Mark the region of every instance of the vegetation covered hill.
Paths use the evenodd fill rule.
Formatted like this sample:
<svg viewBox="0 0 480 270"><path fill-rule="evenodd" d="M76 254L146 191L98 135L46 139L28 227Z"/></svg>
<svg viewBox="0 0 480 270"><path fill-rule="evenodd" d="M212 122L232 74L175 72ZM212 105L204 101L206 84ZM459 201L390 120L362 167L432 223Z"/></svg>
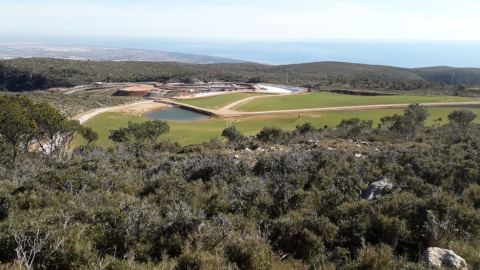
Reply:
<svg viewBox="0 0 480 270"><path fill-rule="evenodd" d="M69 117L72 117L96 108L117 106L121 104L132 103L139 100L139 98L133 97L123 97L111 96L112 92L111 91L105 95L99 94L93 94L86 92L79 92L74 94L68 95L59 92L37 91L33 91L29 92L20 93L10 92L6 92L0 93L0 97L19 95L27 97L37 103L46 102L58 110L63 114Z"/></svg>
<svg viewBox="0 0 480 270"><path fill-rule="evenodd" d="M480 69L436 68L410 69L393 67L333 62L324 62L274 66L251 63L198 65L167 62L109 62L64 60L60 59L29 58L0 61L0 89L12 91L18 91L56 87L80 85L99 81L108 82L143 81L174 82L189 82L197 80L206 81L263 82L278 83L309 86L316 88L320 88L332 86L350 86L354 88L366 89L403 90L434 88L439 89L449 84L480 84Z"/></svg>
<svg viewBox="0 0 480 270"><path fill-rule="evenodd" d="M413 69L414 72L424 79L428 81L433 81L442 83L447 84L466 84L464 85L478 84L480 81L480 73L478 68L456 68L444 66L440 67L434 67Z"/></svg>
<svg viewBox="0 0 480 270"><path fill-rule="evenodd" d="M30 135L44 137L44 132L56 127L55 113L46 104L34 105L22 97L1 98L4 105L0 107L0 146L4 155L0 156L0 268L5 269L342 269L352 270L373 269L439 269L419 262L422 252L429 247L449 248L464 258L471 269L479 269L480 224L480 125L471 123L477 115L468 110L457 110L448 115L449 124L424 127L425 120L429 113L425 107L413 103L400 115L384 117L378 127L372 127L372 121L355 118L345 119L335 128L315 127L308 123L297 126L291 133L270 125L254 136L245 136L233 126L221 132L225 140L213 139L206 143L182 147L177 143L153 139L151 131L157 136L169 130L162 122L159 130L153 125L129 124L128 128L111 132L115 145L107 147L89 145L76 148L69 156L27 151L23 146L32 141ZM390 183L374 197L366 196L367 186L380 180ZM32 115L19 103L32 105L36 113ZM17 123L14 130L1 123ZM12 151L17 146L18 152L12 160ZM85 132L92 142L96 137Z"/></svg>

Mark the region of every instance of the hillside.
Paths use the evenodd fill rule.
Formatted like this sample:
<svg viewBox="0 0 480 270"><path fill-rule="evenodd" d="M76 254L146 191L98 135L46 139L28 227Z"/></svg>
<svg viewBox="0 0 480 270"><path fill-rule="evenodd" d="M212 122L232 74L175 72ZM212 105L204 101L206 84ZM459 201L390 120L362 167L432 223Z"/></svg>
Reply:
<svg viewBox="0 0 480 270"><path fill-rule="evenodd" d="M380 125L374 127L372 119L345 118L335 127L298 123L294 130L285 130L277 126L266 126L257 134L247 135L237 128L239 123L223 129L222 135L200 144L184 146L164 136L174 131L173 124L159 120L134 122L110 131L111 147L98 143L95 131L77 124L46 104L35 103L23 96L0 97L0 124L0 148L0 223L0 269L100 269L206 269L275 269L418 270L440 269L423 259L432 249L448 254L437 265L454 265L448 259L456 261L459 269L480 269L480 223L480 125L475 123L476 112L459 108L448 115L449 122L423 126L431 110L416 103L409 105L402 113L383 117ZM55 152L29 152L26 146L34 142L50 142ZM74 131L78 131L87 142L68 153L70 140L75 137ZM263 119L262 124L271 125L271 119ZM50 131L57 132L63 136L51 136ZM8 134L20 139L9 140Z"/></svg>
<svg viewBox="0 0 480 270"><path fill-rule="evenodd" d="M433 81L448 84L467 84L465 85L474 84L478 84L480 81L480 69L476 68L456 68L444 66L438 67L433 67L413 69L416 74L425 80L429 81Z"/></svg>
<svg viewBox="0 0 480 270"><path fill-rule="evenodd" d="M390 89L406 90L440 88L440 84L480 84L480 69L472 68L468 69L441 67L414 69L410 69L387 66L370 65L334 62L322 62L276 66L251 63L192 64L173 62L105 61L84 61L44 58L0 60L0 89L12 91L18 91L80 85L100 81L105 82L146 81L171 82L212 81L257 82L278 83L311 86L315 88L322 88L326 86L336 86L343 87L347 85L361 89Z"/></svg>
<svg viewBox="0 0 480 270"><path fill-rule="evenodd" d="M328 76L337 77L341 76L346 77L355 77L376 78L388 81L401 81L422 80L424 79L416 74L416 73L409 69L389 66L371 65L336 62L314 62L316 63L297 64L285 66L279 66L279 69L288 72L295 72L295 70L300 70L304 73L310 73L317 76Z"/></svg>

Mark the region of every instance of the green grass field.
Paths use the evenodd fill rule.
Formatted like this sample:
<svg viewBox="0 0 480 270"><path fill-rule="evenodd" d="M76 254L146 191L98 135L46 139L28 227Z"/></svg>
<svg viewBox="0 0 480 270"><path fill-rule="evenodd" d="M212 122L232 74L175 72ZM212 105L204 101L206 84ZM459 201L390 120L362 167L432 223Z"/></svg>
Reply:
<svg viewBox="0 0 480 270"><path fill-rule="evenodd" d="M177 141L183 145L198 143L207 141L211 138L220 137L222 131L226 126L226 121L219 118L212 118L204 121L191 122L169 121L170 131L169 133L161 136L161 139L167 139L173 141ZM113 112L107 112L96 116L87 122L85 126L90 127L99 134L99 139L94 143L100 145L113 145L112 141L107 138L110 136L110 130L118 129L120 127L126 127L129 121L138 122L143 122L149 120L149 119L143 117ZM77 145L84 143L83 139L79 139L73 143Z"/></svg>
<svg viewBox="0 0 480 270"><path fill-rule="evenodd" d="M467 98L465 97L443 96L425 96L403 95L373 96L360 96L339 94L324 92L319 92L315 93L302 93L293 95L285 96L263 97L265 98L255 99L236 108L234 110L251 112L260 111L285 110L332 107L354 106L369 105L394 104L403 104L437 102L455 102L478 101L478 99Z"/></svg>
<svg viewBox="0 0 480 270"><path fill-rule="evenodd" d="M186 100L177 101L177 102L198 107L209 109L215 109L223 107L233 102L246 98L253 96L260 96L266 94L254 93L235 93L233 94L226 94L215 96L199 98Z"/></svg>
<svg viewBox="0 0 480 270"><path fill-rule="evenodd" d="M170 132L160 137L163 140L167 139L173 141L177 141L183 145L195 144L207 141L211 138L221 138L221 131L226 128L228 123L235 126L245 134L257 134L264 126L277 126L285 130L294 130L296 125L309 122L314 126L318 128L326 126L335 127L344 119L357 117L363 120L374 120L374 128L378 125L380 118L388 115L399 114L403 114L403 109L389 109L384 110L345 111L341 112L318 112L298 114L286 113L288 114L279 114L237 117L233 118L229 121L221 118L211 118L207 120L195 122L188 122L168 121L170 128ZM86 123L86 126L92 127L95 131L99 133L99 139L95 144L104 145L111 145L114 143L108 139L110 129L117 129L121 126L127 126L128 121L140 122L148 120L146 118L125 114L108 112L96 116ZM448 114L452 111L459 108L429 108L430 116L426 124L433 125L434 119L443 118L442 124L448 123ZM480 108L473 108L471 109L480 115ZM83 143L80 139L74 144L78 145ZM476 123L480 123L480 117L475 120Z"/></svg>
<svg viewBox="0 0 480 270"><path fill-rule="evenodd" d="M110 130L118 129L120 127L126 127L129 121L136 122L143 122L149 120L146 118L129 114L125 114L112 112L105 112L94 117L87 122L84 126L90 127L99 134L99 139L94 143L101 145L111 145L114 143L107 138L110 136Z"/></svg>

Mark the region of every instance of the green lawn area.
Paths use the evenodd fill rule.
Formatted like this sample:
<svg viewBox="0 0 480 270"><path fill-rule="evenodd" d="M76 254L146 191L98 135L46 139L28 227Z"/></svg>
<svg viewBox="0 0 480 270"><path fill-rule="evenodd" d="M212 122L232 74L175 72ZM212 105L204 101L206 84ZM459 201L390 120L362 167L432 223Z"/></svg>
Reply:
<svg viewBox="0 0 480 270"><path fill-rule="evenodd" d="M404 95L372 96L360 96L339 94L324 92L319 92L315 93L303 93L286 96L281 96L267 97L259 99L255 99L236 108L234 110L251 112L260 111L285 110L316 108L354 106L369 105L394 104L403 104L437 102L455 102L478 101L478 99L467 98L465 97L443 96L426 96Z"/></svg>
<svg viewBox="0 0 480 270"><path fill-rule="evenodd" d="M170 128L170 132L160 137L160 139L168 139L172 141L177 141L183 145L199 143L207 141L211 138L220 137L222 131L226 126L226 122L224 119L216 118L211 118L204 121L190 122L168 121ZM149 119L143 117L113 112L107 112L96 116L88 121L85 126L90 127L99 134L99 139L95 143L99 145L113 145L113 142L108 138L110 135L110 130L118 129L120 127L126 127L129 121L138 122L148 121ZM79 139L73 143L79 145L84 143L83 139Z"/></svg>
<svg viewBox="0 0 480 270"><path fill-rule="evenodd" d="M113 112L105 112L94 117L87 122L84 126L90 127L99 134L99 139L94 143L101 145L111 145L114 143L107 138L110 136L110 130L117 129L122 126L124 127L128 126L128 121L137 122L141 122L149 120L146 118L129 114L125 114ZM75 141L74 144L78 144ZM77 142L81 144L83 142Z"/></svg>
<svg viewBox="0 0 480 270"><path fill-rule="evenodd" d="M215 96L207 97L192 99L177 101L177 102L198 107L210 109L215 109L223 107L233 102L246 98L253 96L259 96L265 94L253 93L235 93L233 94L224 94Z"/></svg>
<svg viewBox="0 0 480 270"><path fill-rule="evenodd" d="M298 114L291 114L293 113L252 116L234 117L230 123L246 134L257 134L264 126L277 126L285 130L294 130L296 125L309 122L314 126L318 128L327 125L331 127L335 127L344 119L357 117L363 120L374 120L374 127L376 127L382 117L395 114L403 114L404 109L389 109L383 110L346 111L340 112L317 112ZM160 137L163 140L168 139L172 141L177 141L183 145L195 144L207 141L211 138L221 138L221 131L227 127L227 120L220 118L211 118L203 121L191 122L168 121L170 128L170 132ZM128 121L139 122L149 120L145 118L126 114L108 112L96 116L86 123L86 126L92 127L95 131L99 133L99 139L95 144L108 145L114 144L108 138L110 129L117 129L121 126L127 126ZM448 114L452 111L459 108L429 108L430 115L427 124L432 125L434 119L443 118L442 124L448 123ZM480 115L480 108L471 108L476 113ZM480 116L474 122L480 123ZM74 145L82 144L80 139Z"/></svg>

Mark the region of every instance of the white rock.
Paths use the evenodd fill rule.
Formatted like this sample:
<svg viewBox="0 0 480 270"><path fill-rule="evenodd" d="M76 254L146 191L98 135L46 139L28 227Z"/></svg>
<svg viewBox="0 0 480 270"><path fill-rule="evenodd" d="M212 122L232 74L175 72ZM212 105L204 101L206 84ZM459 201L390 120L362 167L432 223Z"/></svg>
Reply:
<svg viewBox="0 0 480 270"><path fill-rule="evenodd" d="M444 266L451 267L458 269L462 269L469 270L466 261L461 257L456 254L451 250L444 249L436 247L429 247L423 254L423 258L420 260L430 265L442 267Z"/></svg>
<svg viewBox="0 0 480 270"><path fill-rule="evenodd" d="M393 188L393 184L386 178L383 179L372 183L366 188L362 194L362 199L367 200L371 200L381 196L384 189L389 189Z"/></svg>

